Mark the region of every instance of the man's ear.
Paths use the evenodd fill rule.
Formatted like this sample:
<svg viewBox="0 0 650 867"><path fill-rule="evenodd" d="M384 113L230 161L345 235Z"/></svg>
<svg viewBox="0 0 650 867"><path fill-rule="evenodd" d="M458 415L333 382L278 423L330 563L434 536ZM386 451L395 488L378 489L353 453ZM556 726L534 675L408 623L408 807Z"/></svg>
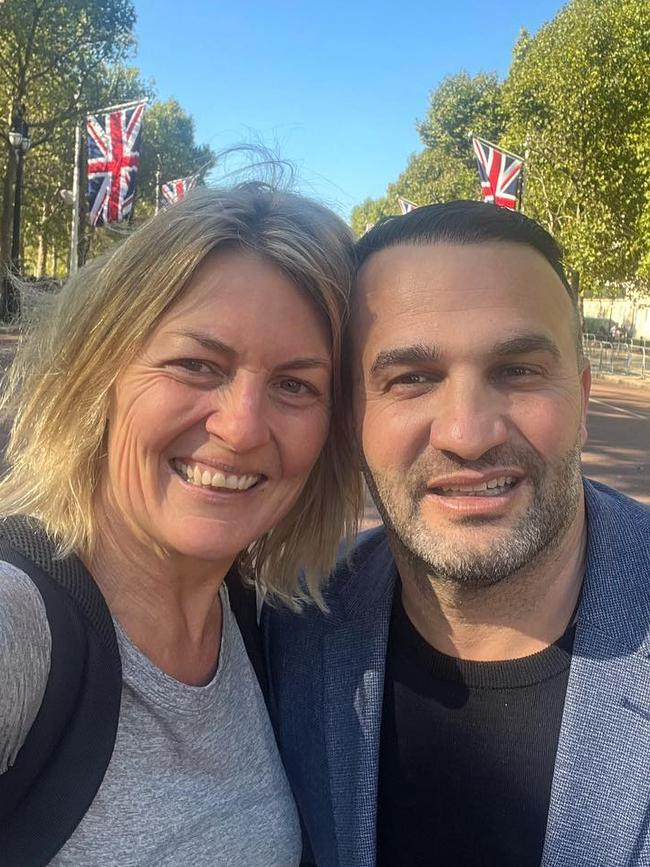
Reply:
<svg viewBox="0 0 650 867"><path fill-rule="evenodd" d="M588 439L587 420L588 407L591 388L591 370L589 361L585 359L580 378L581 382L582 403L581 410L581 420L580 435L581 443L584 447Z"/></svg>

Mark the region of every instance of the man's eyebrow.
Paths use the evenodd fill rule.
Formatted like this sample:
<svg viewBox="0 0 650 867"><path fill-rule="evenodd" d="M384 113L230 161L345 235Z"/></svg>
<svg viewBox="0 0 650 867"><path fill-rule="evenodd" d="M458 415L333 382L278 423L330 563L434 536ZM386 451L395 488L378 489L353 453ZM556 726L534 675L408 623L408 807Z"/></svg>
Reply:
<svg viewBox="0 0 650 867"><path fill-rule="evenodd" d="M439 350L436 346L419 343L408 346L384 350L378 353L374 360L370 369L370 374L374 375L388 368L402 365L406 366L421 363L434 363L440 360L441 355Z"/></svg>
<svg viewBox="0 0 650 867"><path fill-rule="evenodd" d="M181 330L174 333L182 337L192 339L204 348L214 353L227 355L234 358L238 352L232 347L218 339L200 332ZM329 371L331 364L329 358L318 356L306 356L302 357L290 358L276 365L276 369L304 370L322 368Z"/></svg>
<svg viewBox="0 0 650 867"><path fill-rule="evenodd" d="M544 334L534 333L527 333L525 334L517 335L494 345L491 350L491 354L503 356L521 355L536 352L546 352L550 354L555 358L560 358L561 354L557 344L550 338Z"/></svg>

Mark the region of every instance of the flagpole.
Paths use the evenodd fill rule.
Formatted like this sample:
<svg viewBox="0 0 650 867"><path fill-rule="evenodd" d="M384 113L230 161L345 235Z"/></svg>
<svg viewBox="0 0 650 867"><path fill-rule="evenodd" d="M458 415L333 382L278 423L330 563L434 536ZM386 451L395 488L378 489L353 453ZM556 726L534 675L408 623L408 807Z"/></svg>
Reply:
<svg viewBox="0 0 650 867"><path fill-rule="evenodd" d="M507 150L503 147L501 145L497 145L490 141L480 136L476 136L473 134L470 135L470 140L473 138L477 138L484 142L491 147L518 160L523 161L524 157Z"/></svg>
<svg viewBox="0 0 650 867"><path fill-rule="evenodd" d="M160 207L160 182L161 178L160 159L160 154L156 154L157 166L155 176L155 183L156 187L155 192L155 215L158 215Z"/></svg>
<svg viewBox="0 0 650 867"><path fill-rule="evenodd" d="M90 115L111 113L120 110L124 110L140 104L148 102L148 98L140 98L124 103L90 111L87 113Z"/></svg>
<svg viewBox="0 0 650 867"><path fill-rule="evenodd" d="M523 197L525 181L525 172L529 155L529 149L525 147L518 190L518 209L522 214L524 213L523 206Z"/></svg>
<svg viewBox="0 0 650 867"><path fill-rule="evenodd" d="M69 271L69 275L74 275L78 269L79 222L80 198L80 172L81 150L81 120L78 120L75 129L75 140L74 163L72 193L72 214Z"/></svg>

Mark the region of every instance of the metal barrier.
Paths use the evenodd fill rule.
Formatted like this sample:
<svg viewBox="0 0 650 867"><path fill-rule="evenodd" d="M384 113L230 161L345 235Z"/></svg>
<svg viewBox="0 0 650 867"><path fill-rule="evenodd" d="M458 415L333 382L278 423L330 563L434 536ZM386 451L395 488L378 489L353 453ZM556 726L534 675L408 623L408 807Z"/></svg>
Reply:
<svg viewBox="0 0 650 867"><path fill-rule="evenodd" d="M594 334L584 333L583 338L583 350L590 363L595 374L604 373L644 378L650 374L650 359L645 340L639 341L614 341L600 340Z"/></svg>

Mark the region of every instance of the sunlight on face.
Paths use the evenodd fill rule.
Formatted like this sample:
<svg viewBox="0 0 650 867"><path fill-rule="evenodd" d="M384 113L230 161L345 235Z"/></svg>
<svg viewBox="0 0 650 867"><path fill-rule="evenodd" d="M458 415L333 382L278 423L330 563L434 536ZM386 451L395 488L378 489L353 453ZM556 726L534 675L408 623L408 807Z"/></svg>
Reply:
<svg viewBox="0 0 650 867"><path fill-rule="evenodd" d="M314 307L279 268L250 253L228 251L209 255L194 274L180 300L164 314L142 350L120 377L115 388L109 419L108 458L102 482L102 506L114 524L123 525L127 544L130 537L147 540L174 556L226 563L285 516L297 499L321 451L328 433L331 371L328 331Z"/></svg>
<svg viewBox="0 0 650 867"><path fill-rule="evenodd" d="M581 495L580 446L584 441L589 372L580 370L576 353L572 304L556 273L537 251L520 243L492 242L478 245L408 245L381 250L367 261L360 274L360 296L353 326L357 365L357 425L368 482L384 517L405 546L439 577L466 583L494 583L521 568L562 538L575 516Z"/></svg>

